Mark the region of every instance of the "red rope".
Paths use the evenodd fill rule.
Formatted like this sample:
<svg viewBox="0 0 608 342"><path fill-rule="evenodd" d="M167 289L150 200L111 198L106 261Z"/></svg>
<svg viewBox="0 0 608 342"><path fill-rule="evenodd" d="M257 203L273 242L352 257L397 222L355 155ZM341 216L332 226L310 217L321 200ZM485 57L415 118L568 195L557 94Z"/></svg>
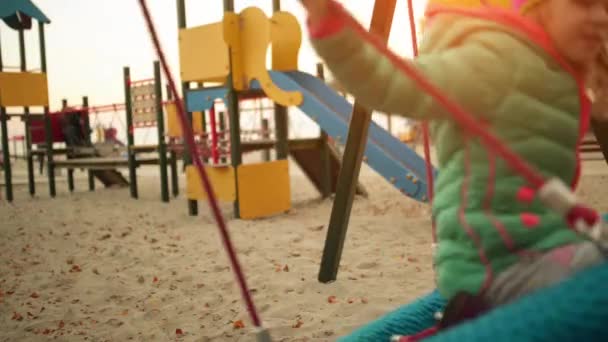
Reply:
<svg viewBox="0 0 608 342"><path fill-rule="evenodd" d="M430 146L430 138L428 122L424 121L422 125L423 142L425 159L427 183L427 192L430 204L432 205L434 198L434 184L433 167L431 159ZM413 54L416 58L419 54L418 47L415 18L414 17L413 0L408 0L408 11L410 26L410 30ZM432 234L433 242L437 243L436 225L434 218L432 221Z"/></svg>
<svg viewBox="0 0 608 342"><path fill-rule="evenodd" d="M209 178L203 165L201 156L196 146L192 129L188 123L182 100L176 100L175 103L177 107L178 117L195 166L200 179L208 196L210 208L218 226L223 244L226 249L234 272L244 300L246 304L252 321L255 327L261 328L261 321L248 288L244 274L238 260L237 254L233 245L224 219L219 208L217 200L210 182ZM145 0L138 0L152 40L165 75L168 81L170 90L175 99L180 99L173 76L169 68L159 40L148 8Z"/></svg>

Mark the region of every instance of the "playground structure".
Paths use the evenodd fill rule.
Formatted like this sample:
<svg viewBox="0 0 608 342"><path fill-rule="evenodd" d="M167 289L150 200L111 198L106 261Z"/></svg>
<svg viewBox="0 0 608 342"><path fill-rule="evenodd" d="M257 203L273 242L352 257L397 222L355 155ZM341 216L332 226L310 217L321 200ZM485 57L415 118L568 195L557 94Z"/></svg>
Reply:
<svg viewBox="0 0 608 342"><path fill-rule="evenodd" d="M4 65L0 55L0 112L2 163L4 173L5 193L6 200L10 202L14 199L12 181L12 170L9 149L8 120L13 117L18 117L23 121L26 127L26 132L24 137L28 172L28 188L31 195L35 194L35 187L33 167L33 157L31 153L32 143L28 128L32 119L40 119L47 118L49 107L48 88L46 70L46 50L44 30L44 25L50 23L48 17L33 4L29 1L18 2L10 1L0 5L0 17L8 27L18 32L20 63L19 67L9 67ZM25 31L32 29L32 18L38 22L38 33L40 48L40 71L32 70L28 71L25 44ZM30 107L43 107L43 113L34 114L30 112ZM7 107L13 107L22 108L21 112L7 113ZM51 122L44 120L44 125L47 129Z"/></svg>
<svg viewBox="0 0 608 342"><path fill-rule="evenodd" d="M244 165L241 160L243 146L238 135L230 134L230 163L211 164L206 166L219 199L235 204L235 216L242 218L260 218L287 211L290 207L290 199L287 154L292 156L325 197L338 189L337 175L342 169L337 161L332 171L329 167L327 155L338 157L327 142L329 138L340 144L344 142L351 119L352 105L322 80L321 67L317 77L298 71L297 58L301 42L301 29L294 15L280 10L279 0L273 2L274 15L269 19L260 8L250 7L236 14L231 6L226 7L222 22L186 28L184 1L178 1L179 44L181 72L186 110L190 113L207 111L214 113L217 102L223 101L226 105L229 117L230 133L239 130L239 101L264 96L276 102L276 140L268 143L276 144L278 160ZM424 179L424 163L421 157L379 126L372 123L366 156L367 163L404 193L415 200L427 201ZM280 123L285 121L286 107L296 107L319 125L323 132L318 140L287 140L285 129ZM187 189L190 203L206 197L192 167L187 167ZM224 83L218 86L189 89L190 82L204 83ZM266 69L266 55L272 45L272 68ZM190 204L191 214L197 205ZM362 191L355 186L353 193ZM215 121L212 114L210 121Z"/></svg>

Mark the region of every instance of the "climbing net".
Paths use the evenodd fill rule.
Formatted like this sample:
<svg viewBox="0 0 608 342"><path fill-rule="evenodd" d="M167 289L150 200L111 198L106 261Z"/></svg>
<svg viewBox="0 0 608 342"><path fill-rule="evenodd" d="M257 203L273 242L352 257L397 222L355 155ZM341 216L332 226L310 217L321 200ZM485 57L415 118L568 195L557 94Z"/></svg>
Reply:
<svg viewBox="0 0 608 342"><path fill-rule="evenodd" d="M491 153L501 156L509 166L529 183L532 190L538 193L539 197L548 207L565 216L573 229L589 238L598 239L600 218L596 211L587 207L579 202L569 188L559 180L545 178L533 167L527 163L487 130L469 113L431 83L415 68L389 50L387 46L377 40L364 28L350 16L346 16L349 27L386 56L396 68L414 82L421 89L430 96L450 115L452 119L463 127L470 136L477 136ZM198 150L195 146L194 134L188 123L182 100L176 100L178 118L195 167L208 197L208 202L220 233L221 239L226 250L243 298L254 326L258 329L258 340L269 341L269 334L263 327L258 312L248 289L247 283L224 219L219 208L218 203ZM155 49L161 64L162 69L169 83L169 88L173 98L179 99L176 84L168 65L156 31L152 18L145 0L138 0ZM430 164L429 151L428 125L424 126L426 163ZM408 0L411 23L413 20L412 1ZM432 189L432 173L429 177L429 189ZM412 29L413 42L415 46L415 29ZM588 106L583 97L582 106ZM566 64L562 63L565 68L569 70Z"/></svg>

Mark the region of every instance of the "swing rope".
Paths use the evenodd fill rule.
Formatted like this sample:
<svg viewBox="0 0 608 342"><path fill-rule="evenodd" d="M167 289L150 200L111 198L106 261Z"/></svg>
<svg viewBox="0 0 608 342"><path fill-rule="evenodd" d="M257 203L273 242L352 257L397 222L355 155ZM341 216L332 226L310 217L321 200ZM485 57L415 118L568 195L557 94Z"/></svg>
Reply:
<svg viewBox="0 0 608 342"><path fill-rule="evenodd" d="M174 79L167 62L162 48L150 13L147 5L146 0L138 0L153 44L161 64L164 74L168 81L171 94L175 101L179 121L194 164L205 191L208 196L208 203L219 230L222 241L226 250L240 289L243 298L246 304L249 314L254 326L259 329L262 329L261 321L245 279L244 273L240 264L225 221L220 210L215 193L214 192L210 180L204 167L200 153L196 145L192 129L188 122L182 99L180 99Z"/></svg>

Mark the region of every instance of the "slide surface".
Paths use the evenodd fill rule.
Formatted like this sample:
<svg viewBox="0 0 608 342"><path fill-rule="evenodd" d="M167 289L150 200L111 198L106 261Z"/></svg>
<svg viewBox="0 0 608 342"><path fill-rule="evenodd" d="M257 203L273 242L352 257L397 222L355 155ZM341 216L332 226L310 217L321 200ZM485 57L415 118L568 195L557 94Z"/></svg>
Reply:
<svg viewBox="0 0 608 342"><path fill-rule="evenodd" d="M369 130L365 153L366 163L403 193L416 200L423 202L428 200L426 185L426 167L424 159L397 138L372 121ZM298 71L283 72L269 71L272 80L280 88L287 91L298 91L302 93L304 100L298 107L304 113L313 120L330 136L339 143L344 144L347 138L353 108L352 104L338 94L322 80L309 74ZM192 90L188 92L186 107L189 112L202 111L209 109L215 99L224 99L226 95L226 89L222 87ZM253 81L250 87L259 89L260 85L257 81Z"/></svg>
<svg viewBox="0 0 608 342"><path fill-rule="evenodd" d="M427 201L426 176L426 168L424 159L402 142L377 124L372 121L369 130L365 153L367 164L401 191L410 197L419 201ZM287 72L278 72L270 71L271 76L275 84L285 90L296 90L302 92L304 96L304 100L299 108L335 140L341 143L345 143L348 132L352 109L352 104L339 95L322 80L309 74L297 71Z"/></svg>

